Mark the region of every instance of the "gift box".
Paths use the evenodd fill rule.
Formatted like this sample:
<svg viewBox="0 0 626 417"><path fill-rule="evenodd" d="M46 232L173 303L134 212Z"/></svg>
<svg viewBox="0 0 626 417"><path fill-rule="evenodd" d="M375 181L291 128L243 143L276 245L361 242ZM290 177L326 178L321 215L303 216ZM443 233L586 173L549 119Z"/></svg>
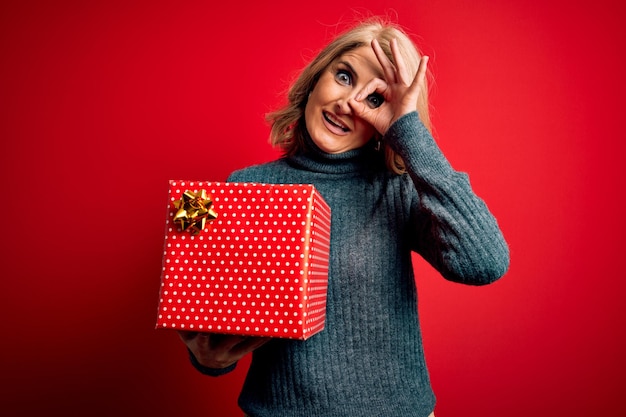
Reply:
<svg viewBox="0 0 626 417"><path fill-rule="evenodd" d="M325 320L330 236L330 208L314 186L305 184L271 184L185 181L170 181L161 285L156 327L191 331L300 339L304 340L323 329Z"/></svg>

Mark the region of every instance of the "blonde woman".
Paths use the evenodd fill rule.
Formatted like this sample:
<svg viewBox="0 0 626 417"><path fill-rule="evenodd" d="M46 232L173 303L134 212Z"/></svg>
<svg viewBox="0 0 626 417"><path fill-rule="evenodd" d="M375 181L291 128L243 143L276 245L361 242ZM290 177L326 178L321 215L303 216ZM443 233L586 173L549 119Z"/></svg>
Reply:
<svg viewBox="0 0 626 417"><path fill-rule="evenodd" d="M306 183L314 184L332 209L331 242L326 328L306 341L254 338L181 332L194 366L201 372L215 377L231 371L241 357L254 350L252 361L238 401L241 408L250 417L301 416L319 417L374 416L426 417L432 414L436 403L424 357L411 255L412 251L420 254L447 279L470 285L491 284L508 270L509 250L494 217L472 190L467 175L453 169L431 136L427 92L427 59L399 27L378 21L362 22L334 39L302 72L289 91L287 106L269 115L272 143L285 151L281 159L233 172L229 182Z"/></svg>

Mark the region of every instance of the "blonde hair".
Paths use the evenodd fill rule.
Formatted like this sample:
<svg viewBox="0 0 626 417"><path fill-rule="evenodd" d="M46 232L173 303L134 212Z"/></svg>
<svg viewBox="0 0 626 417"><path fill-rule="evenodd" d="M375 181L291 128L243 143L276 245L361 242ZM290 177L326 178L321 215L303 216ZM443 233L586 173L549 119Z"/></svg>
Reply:
<svg viewBox="0 0 626 417"><path fill-rule="evenodd" d="M313 89L323 71L338 57L350 51L363 46L370 46L372 39L377 39L388 58L393 62L390 45L391 40L395 38L398 42L399 50L411 75L411 80L417 72L421 53L405 32L397 25L374 18L360 23L337 36L305 67L290 88L287 95L288 103L282 108L266 115L266 120L271 124L270 139L271 144L282 149L285 155L292 155L304 149L304 139L306 132L304 120L304 112L309 94ZM383 143L387 168L393 172L400 174L405 171L404 160L388 146ZM431 130L427 89L428 81L426 87L419 96L417 106L419 117L427 129ZM431 77L429 72L426 78Z"/></svg>

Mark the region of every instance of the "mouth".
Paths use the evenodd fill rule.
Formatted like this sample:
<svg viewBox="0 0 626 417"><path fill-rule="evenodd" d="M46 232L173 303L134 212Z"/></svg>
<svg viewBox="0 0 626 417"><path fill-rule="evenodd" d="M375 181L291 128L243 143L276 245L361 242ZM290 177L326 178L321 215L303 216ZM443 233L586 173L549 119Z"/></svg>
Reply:
<svg viewBox="0 0 626 417"><path fill-rule="evenodd" d="M326 111L323 111L323 117L326 122L333 128L335 128L331 130L337 130L341 132L342 133L346 133L350 132L350 129L339 119L333 114Z"/></svg>

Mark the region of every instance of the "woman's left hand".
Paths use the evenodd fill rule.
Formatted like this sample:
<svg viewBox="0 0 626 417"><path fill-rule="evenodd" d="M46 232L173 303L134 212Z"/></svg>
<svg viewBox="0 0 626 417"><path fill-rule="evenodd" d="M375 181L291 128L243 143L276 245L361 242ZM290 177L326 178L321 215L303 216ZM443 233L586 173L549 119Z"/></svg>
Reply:
<svg viewBox="0 0 626 417"><path fill-rule="evenodd" d="M355 113L374 127L383 136L392 124L398 119L404 115L417 110L418 99L425 89L425 77L428 60L428 56L421 57L415 77L411 81L409 72L399 51L397 40L393 39L390 44L395 66L386 56L377 40L373 40L371 45L376 56L383 69L384 79L376 78L367 83L361 91L350 101L350 105ZM367 102L367 97L375 93L379 93L385 101L378 107L374 108Z"/></svg>

